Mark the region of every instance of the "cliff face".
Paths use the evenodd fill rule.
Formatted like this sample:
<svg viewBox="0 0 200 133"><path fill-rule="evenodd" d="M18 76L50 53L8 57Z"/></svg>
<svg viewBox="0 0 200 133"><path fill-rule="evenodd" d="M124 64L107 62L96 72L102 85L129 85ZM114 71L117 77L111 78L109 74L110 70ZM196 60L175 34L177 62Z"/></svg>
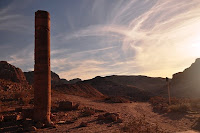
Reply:
<svg viewBox="0 0 200 133"><path fill-rule="evenodd" d="M5 61L0 61L0 101L12 100L16 100L16 97L19 96L23 97L24 96L28 97L32 97L33 91L32 86L28 85L28 83L24 74L21 69L14 66L10 64Z"/></svg>
<svg viewBox="0 0 200 133"><path fill-rule="evenodd" d="M197 97L197 99L200 95L200 58L198 58L190 67L186 69L182 72L181 72L174 74L171 83L171 89L172 93L174 96L189 97Z"/></svg>
<svg viewBox="0 0 200 133"><path fill-rule="evenodd" d="M26 82L24 83L28 82L26 80L26 78L24 74L21 69L14 66L10 64L5 61L0 61L0 79L8 80L14 82L21 83Z"/></svg>

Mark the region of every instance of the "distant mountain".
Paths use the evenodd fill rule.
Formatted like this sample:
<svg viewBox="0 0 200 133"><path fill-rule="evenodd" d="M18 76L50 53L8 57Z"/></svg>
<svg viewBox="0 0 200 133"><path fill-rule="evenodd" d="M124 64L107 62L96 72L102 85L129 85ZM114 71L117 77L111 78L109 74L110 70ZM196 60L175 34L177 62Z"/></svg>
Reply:
<svg viewBox="0 0 200 133"><path fill-rule="evenodd" d="M78 95L85 96L100 96L104 95L113 96L122 96L130 98L134 100L139 100L143 101L149 99L149 97L158 95L167 96L167 87L166 83L165 78L157 78L144 76L138 75L140 76L117 76L117 75L102 77L98 76L92 79L82 81L79 78L68 81L65 79L60 79L59 75L54 72L51 72L51 76L52 88L60 91L61 89L65 93ZM199 98L200 94L200 57L188 68L181 72L174 74L172 79L170 79L170 90L172 96L185 97ZM21 69L14 66L10 64L5 61L0 61L0 77L1 81L0 88L2 90L6 90L7 83L9 84L13 82L27 84L27 80L30 85L32 85L34 81L33 82L34 73L33 71L29 72L25 72L23 73ZM8 85L9 90L12 86ZM23 88L22 86L18 89ZM30 88L29 86L26 87Z"/></svg>
<svg viewBox="0 0 200 133"><path fill-rule="evenodd" d="M65 79L60 79L59 75L54 72L51 71L51 82L52 86L64 84L74 84L81 81L82 80L78 78L70 80L69 81ZM34 81L34 71L30 71L28 72L24 72L26 79L30 85L33 85Z"/></svg>
<svg viewBox="0 0 200 133"><path fill-rule="evenodd" d="M51 71L51 81L52 85L61 84L63 84L60 82L62 82L58 74L56 74L56 73ZM26 77L26 79L30 85L33 85L34 81L34 71L30 71L28 72L24 72L24 73ZM66 81L67 83L67 80Z"/></svg>
<svg viewBox="0 0 200 133"><path fill-rule="evenodd" d="M51 71L51 86L55 93L55 91L57 91L63 93L74 95L86 97L93 97L100 98L105 96L100 92L90 85L85 83L80 83L81 81L82 80L78 78L67 81L66 79L60 79L59 75L54 72ZM24 72L27 80L31 86L34 82L34 72L32 71L28 72Z"/></svg>
<svg viewBox="0 0 200 133"><path fill-rule="evenodd" d="M172 95L182 97L194 97L199 98L200 96L200 58L199 58L188 68L187 68L182 72L177 73L173 75L173 77L171 81L171 91Z"/></svg>
<svg viewBox="0 0 200 133"><path fill-rule="evenodd" d="M115 75L111 76L106 76L105 79L109 81L111 81L118 84L129 86L133 86L141 89L145 91L147 91L153 93L161 88L165 85L166 85L166 80L165 78L155 77L141 76L143 75L133 76L135 75L131 76L120 76Z"/></svg>
<svg viewBox="0 0 200 133"><path fill-rule="evenodd" d="M23 73L21 69L14 66L10 64L5 61L0 61L0 101L10 99L14 99L12 98L19 94L26 96L29 95L29 97L33 97L33 88L32 86L34 82L34 72L32 71ZM51 92L57 93L57 91L68 94L95 98L93 97L100 98L104 97L104 95L90 85L85 83L77 83L81 81L79 78L68 81L65 79L60 79L59 75L54 72L51 72L51 79L52 87L53 91Z"/></svg>
<svg viewBox="0 0 200 133"><path fill-rule="evenodd" d="M123 84L117 83L118 77L119 76L115 76L115 80L111 79L109 75L109 77L102 77L98 76L90 80L83 81L83 83L87 83L89 84L105 95L112 96L121 96L129 98L133 100L145 101L149 99L152 95L153 97L153 93L148 92L141 88L136 87L131 84Z"/></svg>

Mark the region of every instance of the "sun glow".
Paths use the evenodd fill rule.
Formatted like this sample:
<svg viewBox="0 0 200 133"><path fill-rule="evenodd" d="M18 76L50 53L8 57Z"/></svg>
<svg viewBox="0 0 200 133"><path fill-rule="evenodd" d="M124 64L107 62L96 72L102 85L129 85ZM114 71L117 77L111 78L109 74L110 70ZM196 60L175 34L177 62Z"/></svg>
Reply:
<svg viewBox="0 0 200 133"><path fill-rule="evenodd" d="M189 28L184 32L188 32L188 36L184 39L183 37L182 45L183 44L181 48L182 52L181 54L184 56L192 58L199 58L200 56L200 51L199 53L200 49L200 18L198 22L197 20L196 22L189 25L191 27Z"/></svg>

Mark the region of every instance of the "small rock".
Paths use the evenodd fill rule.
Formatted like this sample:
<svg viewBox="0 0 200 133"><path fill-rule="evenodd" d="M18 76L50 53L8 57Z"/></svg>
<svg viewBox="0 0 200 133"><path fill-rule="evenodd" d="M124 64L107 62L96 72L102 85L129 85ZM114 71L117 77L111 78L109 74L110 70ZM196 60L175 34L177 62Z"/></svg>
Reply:
<svg viewBox="0 0 200 133"><path fill-rule="evenodd" d="M80 125L80 127L87 127L88 125L88 123L84 122L83 121Z"/></svg>
<svg viewBox="0 0 200 133"><path fill-rule="evenodd" d="M3 116L3 119L5 122L10 121L16 121L20 119L20 115L14 114L9 114L11 115L7 115Z"/></svg>
<svg viewBox="0 0 200 133"><path fill-rule="evenodd" d="M37 126L35 127L39 129L45 126L44 125L44 124L40 122L37 122L35 126Z"/></svg>
<svg viewBox="0 0 200 133"><path fill-rule="evenodd" d="M105 120L105 119L104 115L98 115L97 121L98 120Z"/></svg>
<svg viewBox="0 0 200 133"><path fill-rule="evenodd" d="M0 122L4 121L4 116L2 116L4 115L0 116Z"/></svg>
<svg viewBox="0 0 200 133"><path fill-rule="evenodd" d="M73 110L73 103L70 101L60 101L59 104L59 109L61 110L68 111Z"/></svg>
<svg viewBox="0 0 200 133"><path fill-rule="evenodd" d="M56 124L55 124L51 121L50 123L46 123L45 126L51 128L56 128Z"/></svg>
<svg viewBox="0 0 200 133"><path fill-rule="evenodd" d="M105 112L104 117L106 117L110 116L111 113L106 113Z"/></svg>
<svg viewBox="0 0 200 133"><path fill-rule="evenodd" d="M33 124L33 120L31 119L25 119L23 122L23 127L27 128L28 127L32 126Z"/></svg>
<svg viewBox="0 0 200 133"><path fill-rule="evenodd" d="M22 115L23 119L29 118L32 119L33 118L34 110L32 109L23 109L22 111Z"/></svg>
<svg viewBox="0 0 200 133"><path fill-rule="evenodd" d="M117 116L113 114L112 115L111 113L110 118L112 121L117 121L118 120L118 116Z"/></svg>
<svg viewBox="0 0 200 133"><path fill-rule="evenodd" d="M17 107L19 108L15 108L15 111L18 112L22 112L22 107Z"/></svg>
<svg viewBox="0 0 200 133"><path fill-rule="evenodd" d="M23 132L23 128L19 128L15 131L18 133L19 133Z"/></svg>
<svg viewBox="0 0 200 133"><path fill-rule="evenodd" d="M52 121L56 121L56 115L55 114L51 114L50 117Z"/></svg>
<svg viewBox="0 0 200 133"><path fill-rule="evenodd" d="M122 119L118 118L117 123L122 123L124 121Z"/></svg>
<svg viewBox="0 0 200 133"><path fill-rule="evenodd" d="M65 124L70 124L74 123L74 121L65 121Z"/></svg>
<svg viewBox="0 0 200 133"><path fill-rule="evenodd" d="M21 114L21 113L16 116L16 120L22 120L23 118Z"/></svg>
<svg viewBox="0 0 200 133"><path fill-rule="evenodd" d="M90 116L95 114L95 110L91 108L84 108L81 113L82 118L83 117Z"/></svg>
<svg viewBox="0 0 200 133"><path fill-rule="evenodd" d="M119 114L115 113L106 113L103 115L107 121L108 120L115 122L119 119Z"/></svg>
<svg viewBox="0 0 200 133"><path fill-rule="evenodd" d="M78 103L74 106L73 107L74 110L79 110L80 108L80 104Z"/></svg>
<svg viewBox="0 0 200 133"><path fill-rule="evenodd" d="M58 122L56 123L58 124L65 124L66 121L60 121Z"/></svg>
<svg viewBox="0 0 200 133"><path fill-rule="evenodd" d="M27 131L36 131L38 129L34 126L31 126L27 128Z"/></svg>

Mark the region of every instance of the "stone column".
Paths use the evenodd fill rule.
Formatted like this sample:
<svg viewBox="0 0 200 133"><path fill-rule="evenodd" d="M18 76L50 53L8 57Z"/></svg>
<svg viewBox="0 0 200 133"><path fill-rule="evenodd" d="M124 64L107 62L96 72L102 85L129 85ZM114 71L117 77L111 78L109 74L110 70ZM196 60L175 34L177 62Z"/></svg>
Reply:
<svg viewBox="0 0 200 133"><path fill-rule="evenodd" d="M50 15L47 11L43 11L39 10L35 13L35 56L34 75L34 120L37 121L45 123L50 123L50 119L51 101L51 80L50 61Z"/></svg>

